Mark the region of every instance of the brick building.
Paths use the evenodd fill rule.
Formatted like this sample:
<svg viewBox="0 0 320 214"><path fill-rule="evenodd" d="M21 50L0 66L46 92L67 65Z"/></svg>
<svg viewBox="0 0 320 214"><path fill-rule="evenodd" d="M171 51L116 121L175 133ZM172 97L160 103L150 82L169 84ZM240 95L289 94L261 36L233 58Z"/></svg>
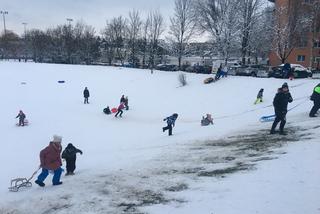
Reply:
<svg viewBox="0 0 320 214"><path fill-rule="evenodd" d="M273 47L269 55L269 59L270 65L275 66L285 62L288 62L294 64L300 64L306 67L316 68L320 69L320 0L268 0L275 4L274 17L275 17L273 25L275 25L273 43Z"/></svg>

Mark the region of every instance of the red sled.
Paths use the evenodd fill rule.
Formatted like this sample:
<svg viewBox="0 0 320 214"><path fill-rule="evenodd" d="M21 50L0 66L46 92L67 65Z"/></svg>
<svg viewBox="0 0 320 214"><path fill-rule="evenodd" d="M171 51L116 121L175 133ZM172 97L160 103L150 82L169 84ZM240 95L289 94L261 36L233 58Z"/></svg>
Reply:
<svg viewBox="0 0 320 214"><path fill-rule="evenodd" d="M26 118L24 121L24 126L28 126L29 124L28 120ZM16 126L19 126L19 123L16 123Z"/></svg>
<svg viewBox="0 0 320 214"><path fill-rule="evenodd" d="M117 111L117 108L112 108L111 111L113 113L117 113L118 109Z"/></svg>

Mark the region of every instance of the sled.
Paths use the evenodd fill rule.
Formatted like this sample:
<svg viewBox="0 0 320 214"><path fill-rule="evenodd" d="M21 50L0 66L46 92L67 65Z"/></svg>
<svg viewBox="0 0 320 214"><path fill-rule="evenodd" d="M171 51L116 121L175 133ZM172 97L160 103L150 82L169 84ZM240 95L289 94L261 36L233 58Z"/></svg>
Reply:
<svg viewBox="0 0 320 214"><path fill-rule="evenodd" d="M214 82L214 78L210 77L208 79L207 77L204 81L204 84L209 84L213 82Z"/></svg>
<svg viewBox="0 0 320 214"><path fill-rule="evenodd" d="M29 124L29 122L26 118L24 121L24 126L28 126ZM16 126L19 126L19 123L16 123Z"/></svg>
<svg viewBox="0 0 320 214"><path fill-rule="evenodd" d="M58 83L65 83L65 81L63 80L59 80Z"/></svg>
<svg viewBox="0 0 320 214"><path fill-rule="evenodd" d="M260 122L270 122L274 121L276 116L274 115L270 115L268 116L264 116L259 119Z"/></svg>
<svg viewBox="0 0 320 214"><path fill-rule="evenodd" d="M20 188L25 187L32 187L32 185L31 181L33 177L37 174L40 168L40 166L32 175L29 179L25 178L20 178L12 179L10 184L9 191L14 192L18 192Z"/></svg>
<svg viewBox="0 0 320 214"><path fill-rule="evenodd" d="M111 111L112 113L116 113L118 111L117 108L112 108Z"/></svg>

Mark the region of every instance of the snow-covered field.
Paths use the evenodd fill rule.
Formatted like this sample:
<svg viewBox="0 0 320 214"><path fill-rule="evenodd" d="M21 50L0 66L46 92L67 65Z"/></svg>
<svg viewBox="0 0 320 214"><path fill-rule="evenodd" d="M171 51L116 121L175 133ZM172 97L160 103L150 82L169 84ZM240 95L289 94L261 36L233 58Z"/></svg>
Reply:
<svg viewBox="0 0 320 214"><path fill-rule="evenodd" d="M209 85L204 85L202 81L210 75L187 74L188 85L179 88L178 73L157 71L151 76L150 71L109 67L0 62L1 95L0 127L1 137L0 213L20 214L43 213L167 213L270 214L280 213L285 214L313 214L320 213L320 146L319 142L320 132L319 118L309 118L308 113L312 105L308 98L318 81L309 79L301 79L288 82L294 101L288 108L296 107L287 114L287 128L288 136L268 135L271 123L262 123L258 121L261 116L273 114L272 101L277 89L285 81L280 79L263 79L247 77L229 77ZM11 178L28 177L39 167L39 153L51 140L53 134L63 135L63 146L72 143L85 152L82 156L78 154L76 176L61 177L63 186L51 186L51 174L46 180L46 188L35 186L23 189L16 193L8 192ZM107 106L117 107L122 94L129 96L130 111L124 111L123 118L103 114L101 110ZM171 137L162 132L163 118L177 112L179 115ZM25 113L31 125L24 127L17 127L15 117L21 108ZM200 118L207 113L212 113L214 120L214 126L200 127ZM252 105L260 88L264 88L264 103L257 105ZM89 105L84 105L82 93L85 86L90 90ZM58 80L65 80L64 84L58 84Z"/></svg>

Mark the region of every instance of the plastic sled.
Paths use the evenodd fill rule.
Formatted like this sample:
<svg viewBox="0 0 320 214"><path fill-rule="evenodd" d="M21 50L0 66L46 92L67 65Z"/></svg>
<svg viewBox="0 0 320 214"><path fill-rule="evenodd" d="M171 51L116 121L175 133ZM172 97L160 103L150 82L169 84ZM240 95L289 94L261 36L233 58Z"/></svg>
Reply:
<svg viewBox="0 0 320 214"><path fill-rule="evenodd" d="M210 77L208 79L207 77L204 81L204 84L209 84L213 82L214 82L214 78Z"/></svg>
<svg viewBox="0 0 320 214"><path fill-rule="evenodd" d="M117 108L112 108L111 111L112 113L116 113L118 111Z"/></svg>
<svg viewBox="0 0 320 214"><path fill-rule="evenodd" d="M65 81L63 80L59 80L58 83L65 83Z"/></svg>
<svg viewBox="0 0 320 214"><path fill-rule="evenodd" d="M24 121L24 126L28 126L29 124L29 122L26 118ZM16 126L19 126L19 123L16 123Z"/></svg>
<svg viewBox="0 0 320 214"><path fill-rule="evenodd" d="M259 119L260 122L270 122L274 121L276 116L275 115L272 115L268 116L264 116Z"/></svg>

